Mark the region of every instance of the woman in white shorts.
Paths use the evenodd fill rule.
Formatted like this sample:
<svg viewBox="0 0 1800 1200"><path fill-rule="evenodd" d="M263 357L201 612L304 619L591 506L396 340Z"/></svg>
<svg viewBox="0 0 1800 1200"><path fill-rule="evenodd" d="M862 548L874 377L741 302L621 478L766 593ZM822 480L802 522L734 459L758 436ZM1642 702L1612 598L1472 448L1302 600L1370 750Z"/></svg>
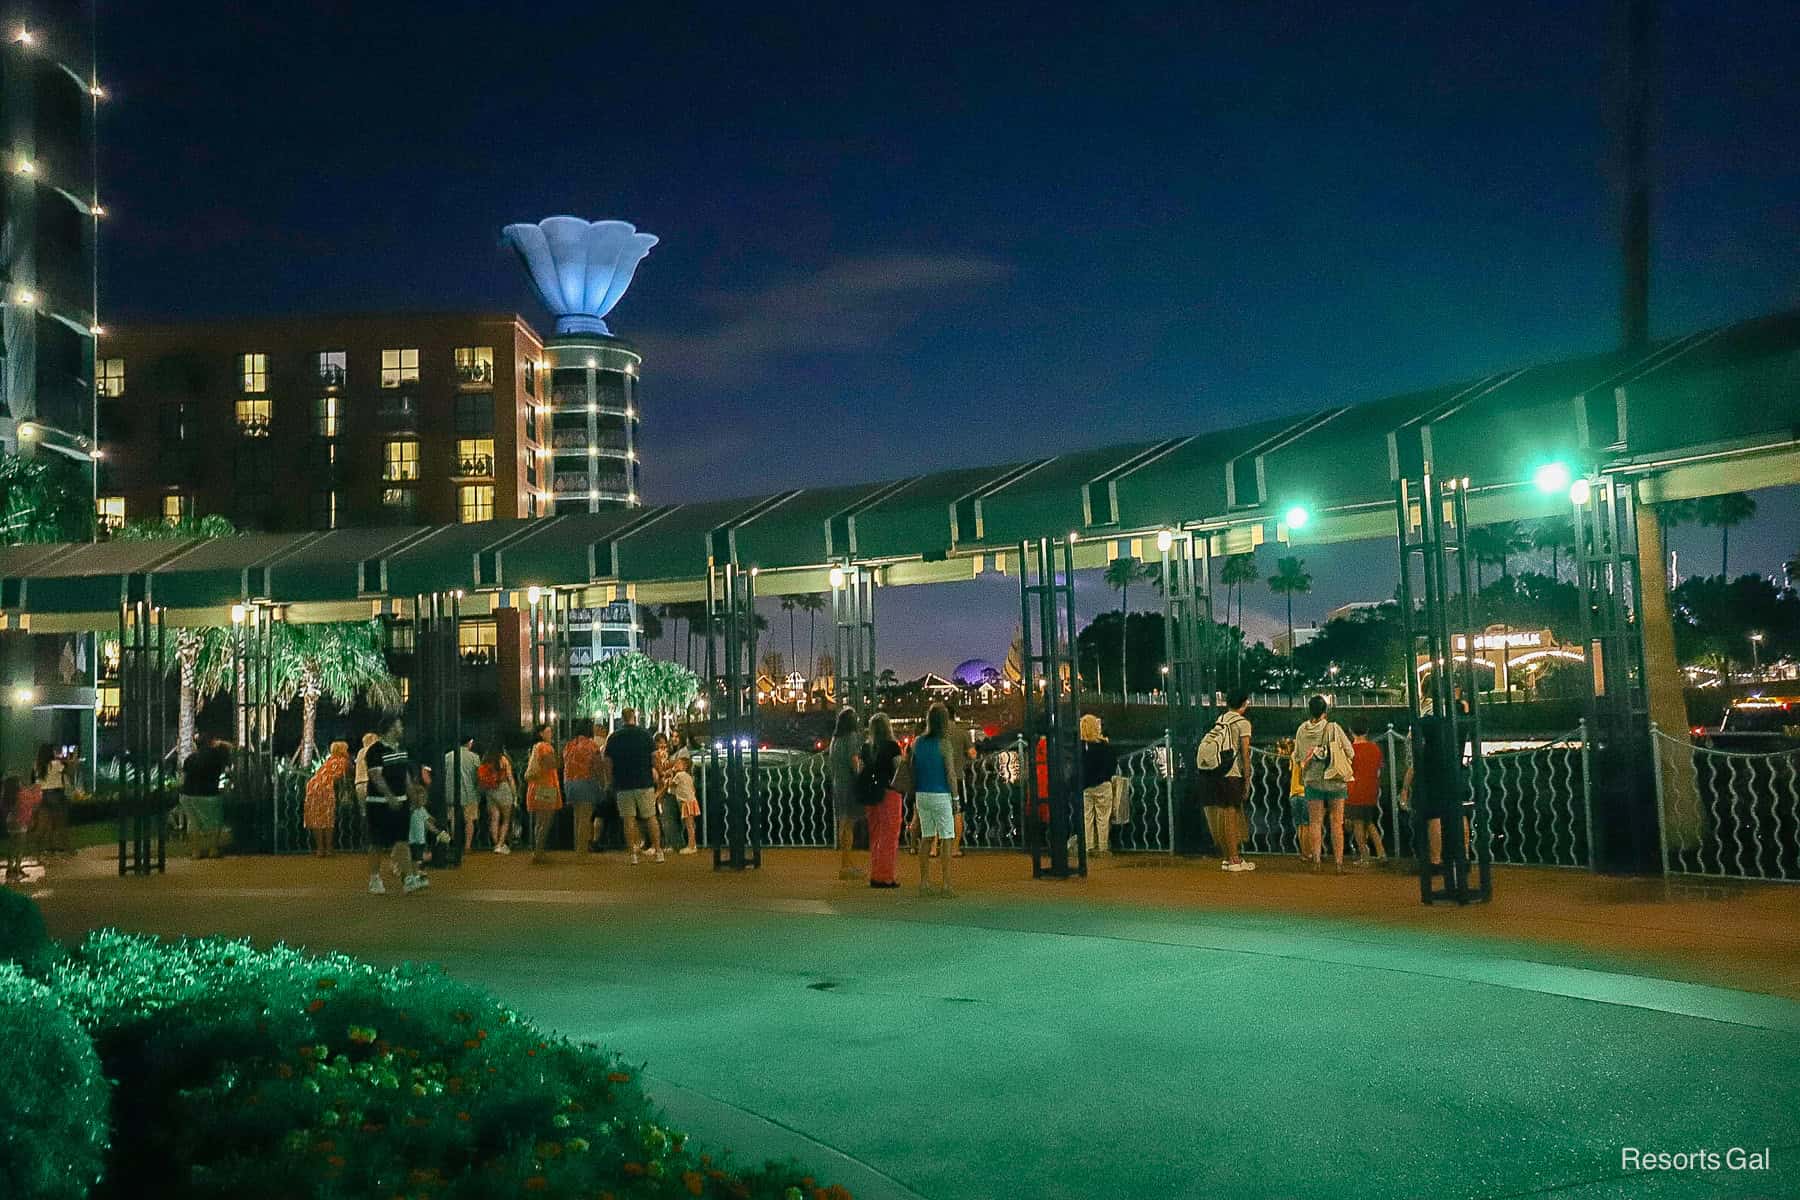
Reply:
<svg viewBox="0 0 1800 1200"><path fill-rule="evenodd" d="M934 854L941 865L941 895L951 897L950 864L955 835L952 791L949 776L950 745L946 735L949 725L948 711L942 704L935 704L927 712L925 734L916 740L911 750L915 804L921 842L920 865L920 895L929 895L929 867ZM942 852L936 853L941 842Z"/></svg>

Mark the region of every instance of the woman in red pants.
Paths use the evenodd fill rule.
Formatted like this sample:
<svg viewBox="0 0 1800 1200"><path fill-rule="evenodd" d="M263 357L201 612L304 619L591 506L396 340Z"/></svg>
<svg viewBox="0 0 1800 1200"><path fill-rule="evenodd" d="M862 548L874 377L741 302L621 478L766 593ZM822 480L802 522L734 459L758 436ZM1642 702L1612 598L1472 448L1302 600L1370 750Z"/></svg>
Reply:
<svg viewBox="0 0 1800 1200"><path fill-rule="evenodd" d="M869 880L873 888L898 888L897 867L898 845L902 822L903 795L895 789L896 777L902 758L902 749L893 735L889 718L885 713L875 713L869 724L869 737L862 754L867 776L864 782L866 794L879 797L878 802L866 805L870 851Z"/></svg>

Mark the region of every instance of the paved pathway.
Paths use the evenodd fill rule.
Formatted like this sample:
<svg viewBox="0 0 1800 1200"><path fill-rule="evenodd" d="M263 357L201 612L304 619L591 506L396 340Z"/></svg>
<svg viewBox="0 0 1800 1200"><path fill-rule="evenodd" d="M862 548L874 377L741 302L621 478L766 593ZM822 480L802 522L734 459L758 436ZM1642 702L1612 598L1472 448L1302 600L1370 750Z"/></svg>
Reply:
<svg viewBox="0 0 1800 1200"><path fill-rule="evenodd" d="M542 868L485 855L416 897L361 895L356 860L250 859L175 864L168 879L115 879L92 858L37 885L59 935L106 923L165 932L235 932L394 959L431 958L564 1032L602 1041L647 1064L658 1099L698 1135L757 1154L800 1154L865 1198L1181 1196L1563 1197L1800 1196L1800 889L1678 891L1557 872L1504 871L1493 907L1423 910L1406 878L1316 876L1274 863L1250 876L1224 876L1210 864L1118 859L1087 882L1029 883L1017 857L963 859L964 896L944 901L838 884L830 856L792 851L751 876L716 875L695 858L631 869L614 857ZM1668 1151L1771 1147L1772 1170L1646 1175L1620 1169L1625 1146Z"/></svg>

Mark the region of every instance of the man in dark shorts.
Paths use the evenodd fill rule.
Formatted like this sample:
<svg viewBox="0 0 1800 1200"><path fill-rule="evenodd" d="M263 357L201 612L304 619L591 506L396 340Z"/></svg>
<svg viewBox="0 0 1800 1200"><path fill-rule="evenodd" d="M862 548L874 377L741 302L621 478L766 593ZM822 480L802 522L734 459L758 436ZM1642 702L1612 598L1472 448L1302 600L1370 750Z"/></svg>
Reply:
<svg viewBox="0 0 1800 1200"><path fill-rule="evenodd" d="M229 764L230 745L214 735L205 735L201 745L182 763L182 780L179 803L187 822L193 858L220 857L223 805L221 790L221 778Z"/></svg>
<svg viewBox="0 0 1800 1200"><path fill-rule="evenodd" d="M369 893L379 895L387 892L381 874L384 859L391 863L398 878L403 882L412 874L408 841L408 786L412 772L410 760L402 743L403 727L400 718L393 717L377 742L366 750L368 789L365 805L369 842Z"/></svg>
<svg viewBox="0 0 1800 1200"><path fill-rule="evenodd" d="M662 843L661 823L656 813L656 792L658 783L653 768L655 746L651 735L638 724L638 715L633 708L625 708L621 714L622 723L608 738L604 753L611 765L612 780L632 865L639 863L637 824L640 820L647 823L654 861L660 863L666 861Z"/></svg>
<svg viewBox="0 0 1800 1200"><path fill-rule="evenodd" d="M1240 848L1246 836L1245 807L1252 726L1246 715L1249 704L1249 692L1239 691L1230 696L1226 710L1219 719L1228 746L1233 752L1232 764L1216 781L1216 792L1212 801L1218 812L1217 828L1219 836L1223 870L1230 872L1255 871L1255 864L1244 859Z"/></svg>

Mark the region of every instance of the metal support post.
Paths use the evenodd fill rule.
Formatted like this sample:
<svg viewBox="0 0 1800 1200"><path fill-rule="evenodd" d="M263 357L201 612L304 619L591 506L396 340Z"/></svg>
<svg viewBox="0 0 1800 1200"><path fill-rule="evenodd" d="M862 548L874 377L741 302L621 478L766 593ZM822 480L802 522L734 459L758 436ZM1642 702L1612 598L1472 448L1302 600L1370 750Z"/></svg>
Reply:
<svg viewBox="0 0 1800 1200"><path fill-rule="evenodd" d="M759 758L756 668L758 636L755 624L755 570L746 570L727 560L723 565L709 562L707 606L709 629L707 653L709 678L719 678L723 693L711 708L714 737L714 770L720 773L719 786L713 793L720 799L720 826L713 838L714 869L760 869L764 820ZM719 756L719 741L723 742L723 760Z"/></svg>
<svg viewBox="0 0 1800 1200"><path fill-rule="evenodd" d="M853 706L864 719L877 707L874 631L874 574L873 569L846 562L832 568L830 577L836 671L834 685L839 705Z"/></svg>
<svg viewBox="0 0 1800 1200"><path fill-rule="evenodd" d="M168 730L168 703L163 681L167 655L167 635L162 611L140 595L121 604L119 677L122 744L121 769L121 800L118 829L118 869L119 875L161 873L166 869L166 858L163 748Z"/></svg>
<svg viewBox="0 0 1800 1200"><path fill-rule="evenodd" d="M1076 632L1072 541L1041 538L1020 545L1021 619L1021 663L1025 734L1034 751L1029 760L1030 777L1047 780L1048 821L1032 845L1033 877L1063 878L1087 874L1087 852L1080 814L1079 680L1073 659ZM1071 838L1077 854L1075 863L1068 861Z"/></svg>

